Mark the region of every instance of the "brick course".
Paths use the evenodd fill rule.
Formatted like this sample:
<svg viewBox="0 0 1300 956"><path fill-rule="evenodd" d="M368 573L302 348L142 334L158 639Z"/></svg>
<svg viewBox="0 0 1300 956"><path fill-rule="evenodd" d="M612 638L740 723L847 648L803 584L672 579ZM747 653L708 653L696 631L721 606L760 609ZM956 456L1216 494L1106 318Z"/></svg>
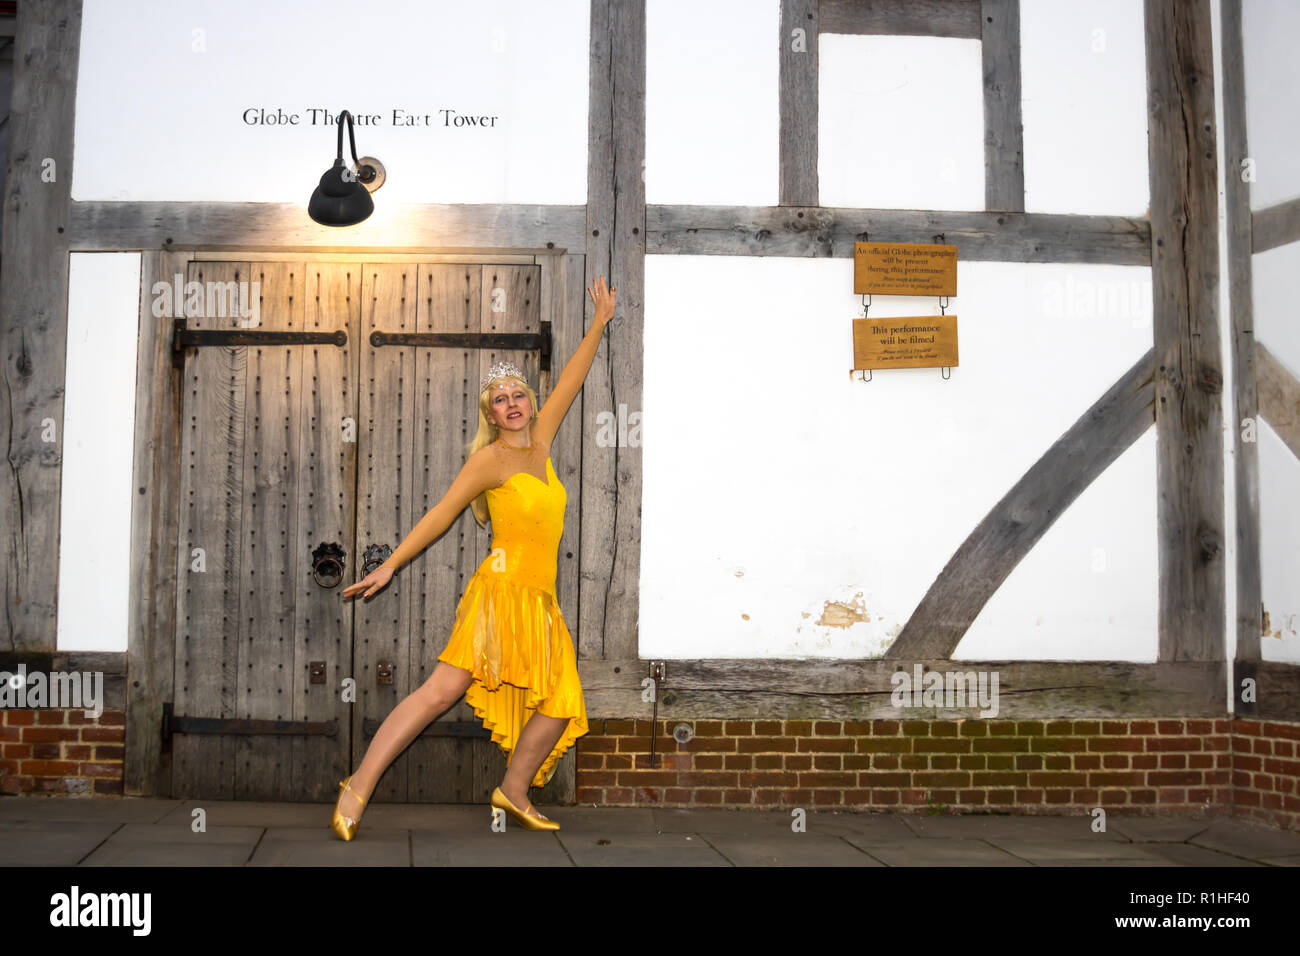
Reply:
<svg viewBox="0 0 1300 956"><path fill-rule="evenodd" d="M125 716L122 711L105 710L98 718L88 717L79 709L48 708L44 709L0 709L0 794L93 795L123 795Z"/></svg>
<svg viewBox="0 0 1300 956"><path fill-rule="evenodd" d="M1129 813L1242 816L1283 828L1300 831L1300 724L1251 720L1162 718L1123 720L967 720L791 721L663 720L653 729L649 720L589 720L590 732L577 741L577 801L597 805L728 806L775 809L800 806L867 811L1086 813L1097 807ZM671 734L677 723L688 723L695 736L681 744ZM656 762L649 762L649 741L654 729Z"/></svg>
<svg viewBox="0 0 1300 956"><path fill-rule="evenodd" d="M756 720L659 721L656 729L645 719L589 720L590 732L576 742L577 801L596 805L779 808L802 806L856 810L1043 813L1088 812L1097 807L1131 813L1237 816L1300 831L1300 724L1242 719L1160 719L1120 720ZM78 710L0 710L0 794L122 795L125 714L110 710L93 720ZM693 728L692 740L678 744L671 729L683 721ZM649 753L652 728L656 730L654 762Z"/></svg>

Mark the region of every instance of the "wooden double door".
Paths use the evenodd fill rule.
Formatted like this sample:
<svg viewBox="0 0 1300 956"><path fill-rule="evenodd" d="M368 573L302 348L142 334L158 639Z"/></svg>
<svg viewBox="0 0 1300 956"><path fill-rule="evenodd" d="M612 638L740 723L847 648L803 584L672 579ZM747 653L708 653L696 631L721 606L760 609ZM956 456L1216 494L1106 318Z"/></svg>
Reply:
<svg viewBox="0 0 1300 956"><path fill-rule="evenodd" d="M539 383L540 348L444 347L402 342L411 333L540 333L540 266L534 264L193 261L187 265L184 328L223 333L184 347L177 611L173 700L165 710L164 730L171 749L172 794L177 797L285 801L333 800L339 780L358 765L382 719L429 676L450 634L458 601L490 543L469 510L373 598L342 598L341 591L383 561L444 493L461 468L476 430L479 377L497 360L513 361ZM506 759L462 699L397 758L372 796L372 801L484 802L505 771Z"/></svg>

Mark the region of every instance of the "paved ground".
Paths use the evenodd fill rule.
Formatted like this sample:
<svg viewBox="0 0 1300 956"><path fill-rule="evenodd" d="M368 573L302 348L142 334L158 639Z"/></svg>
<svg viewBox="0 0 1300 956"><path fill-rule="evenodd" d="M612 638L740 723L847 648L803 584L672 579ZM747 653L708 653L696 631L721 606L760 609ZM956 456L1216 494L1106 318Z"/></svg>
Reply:
<svg viewBox="0 0 1300 956"><path fill-rule="evenodd" d="M0 797L0 866L496 866L776 866L1300 866L1300 834L1235 820L1108 816L1106 833L1093 833L1089 817L897 814L808 813L805 832L793 832L790 812L645 808L546 807L543 811L563 827L557 832L527 832L508 820L505 832L493 832L489 806L377 804L367 809L356 839L345 844L328 829L330 805L115 798ZM192 831L195 808L206 812L206 832Z"/></svg>

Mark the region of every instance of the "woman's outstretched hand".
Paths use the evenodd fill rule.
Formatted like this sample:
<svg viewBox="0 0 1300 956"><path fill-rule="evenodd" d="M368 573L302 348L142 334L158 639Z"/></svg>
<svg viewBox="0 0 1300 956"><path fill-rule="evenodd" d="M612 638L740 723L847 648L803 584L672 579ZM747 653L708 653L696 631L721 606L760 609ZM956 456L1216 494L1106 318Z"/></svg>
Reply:
<svg viewBox="0 0 1300 956"><path fill-rule="evenodd" d="M394 568L380 566L361 580L344 589L342 597L347 598L353 596L359 592L365 591L363 597L368 597L380 590L389 583L394 573Z"/></svg>
<svg viewBox="0 0 1300 956"><path fill-rule="evenodd" d="M603 325L607 325L614 315L616 298L616 287L607 287L603 276L597 276L592 285L588 290L595 305L595 320Z"/></svg>

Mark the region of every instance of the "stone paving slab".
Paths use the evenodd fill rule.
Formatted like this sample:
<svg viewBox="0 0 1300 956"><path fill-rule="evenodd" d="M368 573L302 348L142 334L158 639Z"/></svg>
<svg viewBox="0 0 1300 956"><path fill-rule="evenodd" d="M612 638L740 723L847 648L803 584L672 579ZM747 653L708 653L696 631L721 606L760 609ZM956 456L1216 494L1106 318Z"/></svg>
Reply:
<svg viewBox="0 0 1300 956"><path fill-rule="evenodd" d="M1176 865L1167 860L1152 856L1147 858L1137 859L1091 859L1087 858L1071 859L1047 859L1034 861L1034 865L1038 867L1072 868L1076 867L1113 868L1142 867L1167 867Z"/></svg>
<svg viewBox="0 0 1300 956"><path fill-rule="evenodd" d="M711 832L694 834L699 839L704 840L734 866L880 867L885 865L860 848L838 836L824 836L808 833L781 833L759 835Z"/></svg>
<svg viewBox="0 0 1300 956"><path fill-rule="evenodd" d="M82 822L67 820L46 821L0 820L0 866L74 866L122 825L116 822Z"/></svg>
<svg viewBox="0 0 1300 956"><path fill-rule="evenodd" d="M1165 860L1167 865L1203 867L1234 867L1263 865L1254 861L1220 852L1193 844L1183 843L1149 843L1142 846L1146 851Z"/></svg>
<svg viewBox="0 0 1300 956"><path fill-rule="evenodd" d="M239 865L342 866L586 866L597 865L704 866L1096 866L1300 866L1300 835L1246 820L1108 816L1106 833L1092 833L1090 815L940 815L808 811L803 832L795 831L790 811L640 807L544 806L543 811L562 825L560 831L527 831L508 818L505 832L493 832L488 804L377 804L366 809L356 841L344 843L327 827L333 803L287 803L120 798L0 798L0 866L235 866ZM192 832L192 810L205 809L207 833Z"/></svg>
<svg viewBox="0 0 1300 956"><path fill-rule="evenodd" d="M676 833L607 832L606 837L589 834L567 833L563 830L553 832L577 866L643 866L658 867L731 866L728 860L699 835Z"/></svg>
<svg viewBox="0 0 1300 956"><path fill-rule="evenodd" d="M791 833L792 816L782 811L727 811L681 808L652 808L650 832L673 833L747 834L772 834ZM557 808L553 815L550 810L544 811L559 821L561 808ZM598 821L599 817L591 817L592 822ZM812 820L814 815L809 813L807 819Z"/></svg>
<svg viewBox="0 0 1300 956"><path fill-rule="evenodd" d="M206 825L209 829L216 827L258 826L263 827L328 827L334 804L266 802L207 800L184 800L156 823L161 826L181 826L189 829L193 821L193 810L200 809L204 810Z"/></svg>
<svg viewBox="0 0 1300 956"><path fill-rule="evenodd" d="M247 865L256 866L411 866L411 836L409 831L395 830L364 831L364 824L353 841L344 842L325 826L307 828L293 827L272 827L267 829Z"/></svg>
<svg viewBox="0 0 1300 956"><path fill-rule="evenodd" d="M572 867L574 863L554 831L531 831L508 826L504 832L494 832L486 827L479 830L461 831L450 837L424 830L412 832L413 866L527 866Z"/></svg>
<svg viewBox="0 0 1300 956"><path fill-rule="evenodd" d="M1021 817L1000 815L937 816L905 816L901 821L919 838L954 838L981 839L996 842L1002 839L1023 840L1072 840L1093 839L1127 843L1129 838L1109 827L1104 833L1094 833L1091 829L1091 817L1081 815Z"/></svg>
<svg viewBox="0 0 1300 956"><path fill-rule="evenodd" d="M1019 858L1037 864L1047 860L1061 861L1066 860L1156 860L1167 866L1169 861L1161 859L1141 845L1104 839L1105 834L1097 834L1095 839L1039 839L1007 838L989 839L990 843Z"/></svg>
<svg viewBox="0 0 1300 956"><path fill-rule="evenodd" d="M1300 833L1276 830L1248 824L1241 821L1223 818L1212 821L1207 829L1190 840L1191 844L1250 859L1300 854Z"/></svg>
<svg viewBox="0 0 1300 956"><path fill-rule="evenodd" d="M156 823L181 804L180 800L127 797L123 798L39 797L0 797L0 820L56 821L61 820L88 822L129 822Z"/></svg>
<svg viewBox="0 0 1300 956"><path fill-rule="evenodd" d="M819 813L809 815L806 822L808 834L842 837L854 837L854 845L861 845L874 843L887 844L902 842L916 838L915 832L907 826L900 815L885 814ZM702 827L705 833L708 827Z"/></svg>
<svg viewBox="0 0 1300 956"><path fill-rule="evenodd" d="M176 827L141 824L125 824L80 863L86 866L243 866L265 831L260 827L213 827L198 833Z"/></svg>
<svg viewBox="0 0 1300 956"><path fill-rule="evenodd" d="M846 841L860 847L871 856L887 866L1031 866L1034 865L982 840L937 838L923 840L915 839L905 843L887 844L860 844L854 836L846 836Z"/></svg>
<svg viewBox="0 0 1300 956"><path fill-rule="evenodd" d="M1136 843L1163 842L1182 843L1207 830L1212 825L1213 819L1168 818L1150 817L1124 817L1111 814L1107 818L1107 830L1122 835Z"/></svg>

